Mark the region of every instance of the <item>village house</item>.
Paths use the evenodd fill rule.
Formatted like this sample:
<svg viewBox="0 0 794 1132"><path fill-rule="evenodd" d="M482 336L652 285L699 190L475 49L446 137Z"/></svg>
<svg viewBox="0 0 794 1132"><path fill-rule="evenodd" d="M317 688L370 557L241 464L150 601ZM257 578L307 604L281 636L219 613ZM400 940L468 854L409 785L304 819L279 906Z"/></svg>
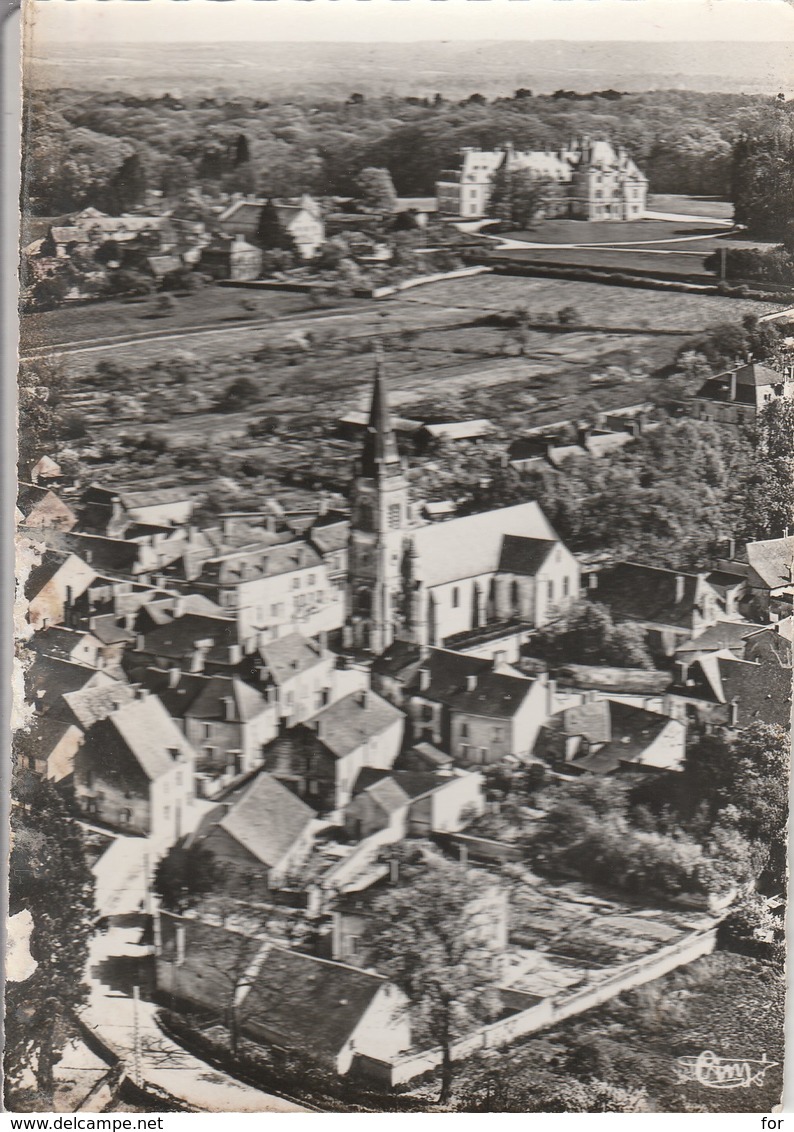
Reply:
<svg viewBox="0 0 794 1132"><path fill-rule="evenodd" d="M69 618L74 604L85 592L97 576L96 571L80 556L71 552L46 549L38 565L32 567L24 583L24 592L27 603L27 619L34 629L42 629L52 625L63 625Z"/></svg>
<svg viewBox="0 0 794 1132"><path fill-rule="evenodd" d="M691 638L694 633L708 627L725 618L724 604L715 588L709 584L707 573L694 574L621 561L613 567L589 575L592 584L588 594L594 601L606 605L615 621L635 623L645 630L647 643L652 654L658 658L672 657L679 645Z"/></svg>
<svg viewBox="0 0 794 1132"><path fill-rule="evenodd" d="M141 688L138 697L92 725L85 734L84 742L75 756L74 777L75 800L81 812L90 820L96 820L122 832L147 836L163 847L173 844L193 822L195 753L157 698Z"/></svg>
<svg viewBox="0 0 794 1132"><path fill-rule="evenodd" d="M53 549L73 552L93 568L96 574L102 574L120 580L134 580L147 585L151 583L160 563L158 555L146 541L137 541L92 534L77 531L61 532L46 529L41 532L45 542Z"/></svg>
<svg viewBox="0 0 794 1132"><path fill-rule="evenodd" d="M343 1075L357 1068L357 1062L388 1060L411 1046L410 1029L402 995L384 976L277 946L266 940L251 948L251 937L230 938L232 931L188 917L159 912L155 966L158 989L196 1006L217 1011L230 997L229 973L241 954L249 960L236 988L236 1014L243 1034L272 1048L299 1056L307 1064Z"/></svg>
<svg viewBox="0 0 794 1132"><path fill-rule="evenodd" d="M53 487L63 482L65 478L61 466L48 455L44 454L30 467L29 478L31 484L41 487Z"/></svg>
<svg viewBox="0 0 794 1132"><path fill-rule="evenodd" d="M607 141L584 137L557 151L516 151L511 143L490 152L466 146L461 151L459 168L443 172L436 186L438 209L442 214L471 218L487 216L495 177L515 173L527 173L535 180L558 185L558 192L547 205L546 215L592 221L641 219L645 212L648 181L622 146L614 147Z"/></svg>
<svg viewBox="0 0 794 1132"><path fill-rule="evenodd" d="M60 626L51 626L39 630L26 642L27 646L43 656L69 661L98 669L104 667L103 647L101 641L91 633Z"/></svg>
<svg viewBox="0 0 794 1132"><path fill-rule="evenodd" d="M232 236L217 234L201 253L200 267L202 271L217 280L247 281L259 279L262 273L263 254L260 248L250 243L239 233Z"/></svg>
<svg viewBox="0 0 794 1132"><path fill-rule="evenodd" d="M449 752L458 765L491 765L507 757L526 759L532 750L539 730L547 715L547 693L545 681L524 676L508 666L489 660L440 649L431 649L408 685L406 709L412 740L429 743Z"/></svg>
<svg viewBox="0 0 794 1132"><path fill-rule="evenodd" d="M89 687L121 686L121 682L116 680L104 671L70 661L58 659L34 653L33 660L25 669L25 698L39 713L44 714L52 710L57 714L61 711L62 698L65 694Z"/></svg>
<svg viewBox="0 0 794 1132"><path fill-rule="evenodd" d="M351 799L344 809L344 826L349 838L357 841L390 827L398 833L399 839L410 837L427 837L436 832L457 832L485 809L482 777L478 772L451 768L425 772L393 769L389 771L366 768L358 776Z"/></svg>
<svg viewBox="0 0 794 1132"><path fill-rule="evenodd" d="M307 859L311 851L316 820L315 812L283 784L266 772L260 772L240 786L225 794L216 806L205 816L186 842L186 847L198 846L210 853L222 872L224 892L265 899L267 891L281 888Z"/></svg>
<svg viewBox="0 0 794 1132"><path fill-rule="evenodd" d="M764 651L754 660L740 660L728 652L699 655L689 663L677 663L675 681L665 695L665 711L679 720L743 729L757 722L776 725L785 729L790 727L792 683L791 667L786 665L786 656Z"/></svg>
<svg viewBox="0 0 794 1132"><path fill-rule="evenodd" d="M745 659L747 642L752 634L763 628L762 626L742 621L719 621L697 633L690 639L681 643L676 649L674 656L675 661L687 663L698 655L715 652L730 652L738 659Z"/></svg>
<svg viewBox="0 0 794 1132"><path fill-rule="evenodd" d="M730 541L725 559L718 561L717 569L745 578L745 591L742 597L742 609L745 614L763 621L782 619L791 615L794 601L794 536L786 531L781 538L749 542L737 550L735 540Z"/></svg>
<svg viewBox="0 0 794 1132"><path fill-rule="evenodd" d="M81 509L81 526L88 533L96 533L116 538L124 537L128 527L135 523L169 527L184 525L189 521L196 503L189 491L180 487L164 487L137 489L106 487L93 482L83 492L80 499Z"/></svg>
<svg viewBox="0 0 794 1132"><path fill-rule="evenodd" d="M566 774L612 774L623 771L660 770L678 771L682 769L686 746L686 724L671 717L607 698L596 699L588 695L581 704L571 706L550 717L541 730L534 753L549 763L556 771Z"/></svg>
<svg viewBox="0 0 794 1132"><path fill-rule="evenodd" d="M753 362L747 362L706 380L692 400L692 413L698 420L735 426L754 423L758 415L765 407L782 398L794 399L794 380L790 367L782 373L767 366Z"/></svg>
<svg viewBox="0 0 794 1132"><path fill-rule="evenodd" d="M39 776L57 783L69 778L73 772L75 755L83 740L83 731L73 723L57 718L51 713L44 716L36 716L27 728L18 730L13 737L14 755L18 766L31 770Z"/></svg>
<svg viewBox="0 0 794 1132"><path fill-rule="evenodd" d="M382 359L378 354L368 429L356 467L352 491L345 635L348 645L379 655L396 637L421 645L442 645L451 637L466 633L480 633L494 623L512 623L517 630L541 626L578 599L581 573L578 562L559 539L535 501L440 522L423 522L411 502L407 479L391 423Z"/></svg>
<svg viewBox="0 0 794 1132"><path fill-rule="evenodd" d="M30 530L49 529L59 531L70 531L78 522L75 512L52 491L48 487L20 482L18 486L17 501L17 510L19 514L19 527Z"/></svg>
<svg viewBox="0 0 794 1132"><path fill-rule="evenodd" d="M307 194L294 199L275 199L271 202L274 206L281 226L289 233L303 259L312 259L325 241L325 229L320 204ZM269 202L265 199L246 197L233 203L218 216L218 224L224 232L231 236L241 236L247 241L256 242L262 208Z"/></svg>
<svg viewBox="0 0 794 1132"><path fill-rule="evenodd" d="M320 710L334 698L336 657L326 646L324 634L318 641L293 632L275 640L266 640L259 645L258 651L261 662L257 670L257 679L270 695L273 702L277 705L280 719L286 721L288 725L303 721Z"/></svg>
<svg viewBox="0 0 794 1132"><path fill-rule="evenodd" d="M345 603L343 590L331 581L323 556L304 539L239 549L204 561L197 576L186 587L209 598L236 619L240 639L253 646L263 632L275 639L287 633L297 631L308 637L339 629L344 622Z"/></svg>
<svg viewBox="0 0 794 1132"><path fill-rule="evenodd" d="M283 731L264 751L264 767L316 810L328 814L339 813L350 799L358 774L365 767L388 770L393 766L403 742L404 716L399 710L371 690L363 689L339 699L302 723Z"/></svg>
<svg viewBox="0 0 794 1132"><path fill-rule="evenodd" d="M758 628L744 638L744 655L741 659L764 662L775 659L782 667L792 668L792 642L794 638L794 617L790 616L771 625Z"/></svg>
<svg viewBox="0 0 794 1132"><path fill-rule="evenodd" d="M97 722L123 707L134 702L140 695L140 687L119 681L97 686L87 686L63 693L60 700L54 705L49 714L75 724L84 734Z"/></svg>
<svg viewBox="0 0 794 1132"><path fill-rule="evenodd" d="M128 668L152 666L163 669L181 668L185 672L230 675L241 668L245 653L239 641L237 622L227 617L185 612L181 616L170 618L163 623L137 631L134 645L126 652L125 663Z"/></svg>

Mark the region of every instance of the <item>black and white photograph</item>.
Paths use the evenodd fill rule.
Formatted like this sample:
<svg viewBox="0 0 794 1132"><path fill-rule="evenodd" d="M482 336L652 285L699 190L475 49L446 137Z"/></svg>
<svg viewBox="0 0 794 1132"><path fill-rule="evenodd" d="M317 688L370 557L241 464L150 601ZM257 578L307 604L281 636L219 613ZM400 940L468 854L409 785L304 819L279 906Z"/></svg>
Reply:
<svg viewBox="0 0 794 1132"><path fill-rule="evenodd" d="M794 5L776 0L23 0L15 609L3 1108L12 1113L133 1115L128 1128L152 1127L146 1114L751 1114L782 1112L794 573Z"/></svg>

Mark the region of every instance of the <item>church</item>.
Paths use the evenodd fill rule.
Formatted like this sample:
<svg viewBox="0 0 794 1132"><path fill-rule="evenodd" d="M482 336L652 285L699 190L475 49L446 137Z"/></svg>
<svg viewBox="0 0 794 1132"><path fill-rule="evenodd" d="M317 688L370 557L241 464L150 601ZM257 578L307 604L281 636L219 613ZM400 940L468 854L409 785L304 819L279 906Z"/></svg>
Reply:
<svg viewBox="0 0 794 1132"><path fill-rule="evenodd" d="M421 503L413 502L391 419L383 357L378 350L368 426L352 484L346 604L346 638L351 646L379 655L397 639L420 646L443 646L452 638L498 626L527 629L542 626L577 600L580 593L580 569L578 561L562 542L535 501L439 522L428 522L421 517Z"/></svg>

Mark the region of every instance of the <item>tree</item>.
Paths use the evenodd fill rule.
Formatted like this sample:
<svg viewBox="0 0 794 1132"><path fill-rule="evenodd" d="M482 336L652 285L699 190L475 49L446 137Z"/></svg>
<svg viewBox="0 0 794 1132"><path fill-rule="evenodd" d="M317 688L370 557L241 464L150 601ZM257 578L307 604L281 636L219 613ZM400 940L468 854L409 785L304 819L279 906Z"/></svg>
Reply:
<svg viewBox="0 0 794 1132"><path fill-rule="evenodd" d="M146 173L140 155L136 152L126 157L117 171L110 180L108 187L108 205L114 213L123 213L140 204L144 201L148 185Z"/></svg>
<svg viewBox="0 0 794 1132"><path fill-rule="evenodd" d="M80 828L71 817L63 797L49 781L39 779L30 771L17 769L13 780L12 841L9 875L9 910L12 915L27 908L33 919L30 953L39 966L26 981L6 985L5 1066L10 1089L19 1089L25 1072L33 1073L38 1093L37 1107L46 1112L53 1109L53 1070L67 1041L72 1018L86 1000L87 990L83 980L94 913L92 874L86 862Z"/></svg>
<svg viewBox="0 0 794 1132"><path fill-rule="evenodd" d="M357 194L362 203L366 208L381 212L391 213L395 210L397 202L397 196L391 176L387 168L367 167L361 171L356 180Z"/></svg>
<svg viewBox="0 0 794 1132"><path fill-rule="evenodd" d="M220 395L216 402L217 409L223 412L233 412L247 407L259 392L256 382L246 376L241 376L230 383Z"/></svg>
<svg viewBox="0 0 794 1132"><path fill-rule="evenodd" d="M497 957L490 940L491 911L489 901L491 886L481 874L439 857L429 846L403 853L399 866L403 883L380 894L373 902L372 916L363 941L369 962L404 993L414 1038L442 1047L440 1103L448 1103L453 1080L452 1046L455 1041L500 1010L496 988L499 976Z"/></svg>
<svg viewBox="0 0 794 1132"><path fill-rule="evenodd" d="M652 669L653 663L645 642L645 634L637 626L628 624L615 626L608 608L597 602L582 601L576 604L558 621L539 632L532 640L532 650L535 655L543 657L554 663L576 662L586 664L606 664L624 667Z"/></svg>
<svg viewBox="0 0 794 1132"><path fill-rule="evenodd" d="M194 907L218 885L219 872L213 853L197 843L187 847L183 844L176 845L159 861L155 873L153 887L166 910L181 914Z"/></svg>
<svg viewBox="0 0 794 1132"><path fill-rule="evenodd" d="M276 205L270 198L261 209L254 239L257 244L265 250L282 250L297 255L297 247L293 238L281 221Z"/></svg>
<svg viewBox="0 0 794 1132"><path fill-rule="evenodd" d="M494 176L488 210L490 216L521 229L531 226L545 211L557 192L557 188L553 182L536 176L528 169L509 170L504 163Z"/></svg>

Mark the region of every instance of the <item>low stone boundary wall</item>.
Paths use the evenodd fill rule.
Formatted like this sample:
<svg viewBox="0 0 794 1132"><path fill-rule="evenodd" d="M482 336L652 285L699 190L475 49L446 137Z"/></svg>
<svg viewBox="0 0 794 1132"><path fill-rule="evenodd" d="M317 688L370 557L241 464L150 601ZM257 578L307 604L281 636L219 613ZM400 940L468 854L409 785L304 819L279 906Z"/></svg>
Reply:
<svg viewBox="0 0 794 1132"><path fill-rule="evenodd" d="M394 285L373 288L370 295L374 298L383 298L405 290L424 285L493 272L493 267L484 265L456 269L452 271L424 276L415 277Z"/></svg>
<svg viewBox="0 0 794 1132"><path fill-rule="evenodd" d="M614 973L565 995L542 1000L528 1009L482 1027L452 1046L452 1060L460 1060L482 1049L495 1048L596 1007L624 992L659 978L680 966L686 965L715 951L718 930L716 926L696 932L650 955L619 968ZM354 1064L354 1072L364 1074L382 1084L393 1086L405 1083L437 1067L441 1061L442 1053L440 1047L383 1061L371 1058L358 1058Z"/></svg>

